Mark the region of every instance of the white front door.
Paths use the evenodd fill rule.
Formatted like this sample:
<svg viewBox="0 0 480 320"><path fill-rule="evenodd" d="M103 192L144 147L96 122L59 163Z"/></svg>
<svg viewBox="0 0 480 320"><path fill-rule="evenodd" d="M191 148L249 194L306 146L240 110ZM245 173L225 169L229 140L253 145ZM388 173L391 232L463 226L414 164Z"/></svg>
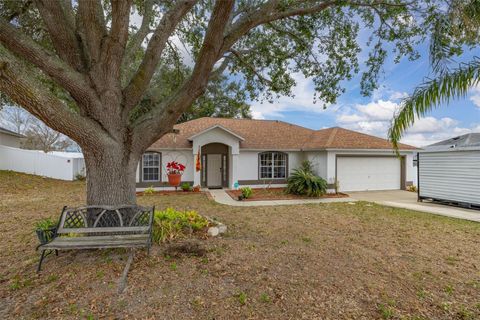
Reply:
<svg viewBox="0 0 480 320"><path fill-rule="evenodd" d="M401 161L396 157L337 157L337 180L340 191L357 191L380 190L393 190L401 188Z"/></svg>
<svg viewBox="0 0 480 320"><path fill-rule="evenodd" d="M220 154L207 154L207 187L222 187L222 155Z"/></svg>

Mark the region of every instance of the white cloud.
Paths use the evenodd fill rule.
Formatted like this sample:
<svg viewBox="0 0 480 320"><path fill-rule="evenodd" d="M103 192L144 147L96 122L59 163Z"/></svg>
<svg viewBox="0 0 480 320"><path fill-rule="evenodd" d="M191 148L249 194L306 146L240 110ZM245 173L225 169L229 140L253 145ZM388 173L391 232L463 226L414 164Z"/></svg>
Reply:
<svg viewBox="0 0 480 320"><path fill-rule="evenodd" d="M342 107L343 113L337 116L336 121L340 126L350 129L385 138L387 138L388 130L394 115L399 106L397 102L386 100L379 100L364 104L358 104L353 107ZM408 129L403 138L402 142L420 147L453 137L471 132L480 130L480 124L474 124L471 128L459 127L459 121L448 117L438 118L431 116L417 119L412 127Z"/></svg>
<svg viewBox="0 0 480 320"><path fill-rule="evenodd" d="M301 73L296 73L292 75L297 85L292 89L293 97L289 97L283 96L272 103L266 101L260 102L252 102L251 109L253 117L257 119L264 119L267 117L283 117L283 112L294 111L299 111L321 113L337 109L333 106L330 106L326 109L323 108L323 102L318 101L314 104L314 95L313 84L311 80L306 78Z"/></svg>
<svg viewBox="0 0 480 320"><path fill-rule="evenodd" d="M474 105L480 108L480 84L473 88L472 89L472 94L470 97L470 101L472 101Z"/></svg>

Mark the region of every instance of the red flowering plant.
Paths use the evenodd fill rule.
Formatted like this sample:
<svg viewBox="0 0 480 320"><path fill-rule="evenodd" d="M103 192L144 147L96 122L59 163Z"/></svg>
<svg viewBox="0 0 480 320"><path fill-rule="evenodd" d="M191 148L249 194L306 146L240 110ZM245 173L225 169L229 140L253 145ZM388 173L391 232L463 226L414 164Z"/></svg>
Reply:
<svg viewBox="0 0 480 320"><path fill-rule="evenodd" d="M172 162L168 162L166 166L168 175L173 174L178 174L182 175L186 167L182 164L176 161L170 161Z"/></svg>

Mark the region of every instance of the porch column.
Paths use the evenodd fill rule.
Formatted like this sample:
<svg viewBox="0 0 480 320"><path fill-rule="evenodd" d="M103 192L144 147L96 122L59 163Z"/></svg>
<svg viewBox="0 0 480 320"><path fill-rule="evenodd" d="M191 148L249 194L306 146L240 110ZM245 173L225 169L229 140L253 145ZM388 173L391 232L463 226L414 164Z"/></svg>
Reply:
<svg viewBox="0 0 480 320"><path fill-rule="evenodd" d="M229 187L233 189L234 187L235 182L238 182L238 176L237 172L238 164L238 160L239 154L236 154L232 153L231 156L231 171Z"/></svg>

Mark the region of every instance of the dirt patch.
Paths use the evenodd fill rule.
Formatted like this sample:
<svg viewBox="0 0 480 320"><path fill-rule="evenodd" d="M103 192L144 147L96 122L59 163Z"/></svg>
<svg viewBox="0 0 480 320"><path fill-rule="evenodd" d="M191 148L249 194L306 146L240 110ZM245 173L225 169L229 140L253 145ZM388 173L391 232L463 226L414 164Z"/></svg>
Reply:
<svg viewBox="0 0 480 320"><path fill-rule="evenodd" d="M229 225L227 233L220 238L197 240L205 250L204 256L186 254L164 255L168 245L154 246L149 257L143 249L138 251L131 267L125 292L117 295L117 283L128 257L128 250L61 251L58 257L51 255L45 259L42 274L36 275L35 270L39 255L35 250L37 240L33 231L35 219L59 215L63 205L82 205L85 200L85 183L58 181L0 171L0 230L2 237L0 244L0 318L7 319L149 318L178 319L480 319L480 258L478 251L480 240L480 224L362 202L259 207L229 207L210 201L202 194L194 194L188 197L178 194L139 197L139 204L154 205L159 209L173 207L182 210L194 210Z"/></svg>
<svg viewBox="0 0 480 320"><path fill-rule="evenodd" d="M242 201L251 201L274 200L281 200L304 199L311 199L334 198L342 198L349 197L349 195L342 193L328 193L319 197L312 197L290 194L286 193L284 188L252 188L253 192L252 196L247 199L243 199ZM226 190L226 192L233 200L238 200L238 197L242 194L241 190Z"/></svg>

